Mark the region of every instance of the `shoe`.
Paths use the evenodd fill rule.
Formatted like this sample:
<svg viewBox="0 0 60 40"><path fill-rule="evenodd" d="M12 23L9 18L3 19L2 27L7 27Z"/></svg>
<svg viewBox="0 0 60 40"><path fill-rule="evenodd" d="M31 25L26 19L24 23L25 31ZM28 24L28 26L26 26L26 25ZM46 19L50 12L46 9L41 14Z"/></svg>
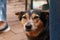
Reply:
<svg viewBox="0 0 60 40"><path fill-rule="evenodd" d="M10 30L10 28L6 22L1 21L0 24L0 32L6 32Z"/></svg>

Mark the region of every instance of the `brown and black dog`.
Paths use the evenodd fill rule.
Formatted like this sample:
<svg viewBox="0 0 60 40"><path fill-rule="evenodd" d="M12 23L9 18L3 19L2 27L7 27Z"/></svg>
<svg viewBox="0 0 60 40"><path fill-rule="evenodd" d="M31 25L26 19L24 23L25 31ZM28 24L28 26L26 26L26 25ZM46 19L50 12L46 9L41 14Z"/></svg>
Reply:
<svg viewBox="0 0 60 40"><path fill-rule="evenodd" d="M44 12L39 11L41 10L37 10L33 9L35 10L30 10L22 12L19 12L15 14L18 15L20 21L24 28L24 32L25 32L28 38L28 40L49 40L49 31L48 26L49 28L48 23L48 13Z"/></svg>

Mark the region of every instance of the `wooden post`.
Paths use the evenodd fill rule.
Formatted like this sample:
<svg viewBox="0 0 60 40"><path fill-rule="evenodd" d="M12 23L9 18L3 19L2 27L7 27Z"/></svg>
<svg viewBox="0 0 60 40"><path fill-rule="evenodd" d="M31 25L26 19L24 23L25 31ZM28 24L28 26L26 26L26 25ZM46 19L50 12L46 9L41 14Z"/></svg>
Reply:
<svg viewBox="0 0 60 40"><path fill-rule="evenodd" d="M25 0L25 10L27 10L27 2L29 1Z"/></svg>
<svg viewBox="0 0 60 40"><path fill-rule="evenodd" d="M33 0L31 0L30 4L31 2L30 6L30 9L33 9Z"/></svg>

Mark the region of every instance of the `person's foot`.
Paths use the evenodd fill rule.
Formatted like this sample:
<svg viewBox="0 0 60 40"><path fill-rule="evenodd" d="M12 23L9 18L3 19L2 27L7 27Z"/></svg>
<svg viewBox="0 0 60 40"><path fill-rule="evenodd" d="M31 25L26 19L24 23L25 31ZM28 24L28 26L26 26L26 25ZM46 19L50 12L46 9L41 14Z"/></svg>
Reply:
<svg viewBox="0 0 60 40"><path fill-rule="evenodd" d="M0 32L6 32L10 30L10 28L6 22L0 21Z"/></svg>

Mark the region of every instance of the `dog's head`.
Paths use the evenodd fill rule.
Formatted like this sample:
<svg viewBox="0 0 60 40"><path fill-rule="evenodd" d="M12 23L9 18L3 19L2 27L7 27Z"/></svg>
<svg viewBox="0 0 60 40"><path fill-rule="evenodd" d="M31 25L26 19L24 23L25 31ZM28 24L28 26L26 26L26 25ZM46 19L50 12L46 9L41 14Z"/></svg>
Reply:
<svg viewBox="0 0 60 40"><path fill-rule="evenodd" d="M29 10L27 11L16 13L16 15L19 15L19 19L24 28L24 32L25 31L27 35L36 36L40 33L45 26L46 25L47 17L46 19L47 14L44 12L39 11L41 10Z"/></svg>

